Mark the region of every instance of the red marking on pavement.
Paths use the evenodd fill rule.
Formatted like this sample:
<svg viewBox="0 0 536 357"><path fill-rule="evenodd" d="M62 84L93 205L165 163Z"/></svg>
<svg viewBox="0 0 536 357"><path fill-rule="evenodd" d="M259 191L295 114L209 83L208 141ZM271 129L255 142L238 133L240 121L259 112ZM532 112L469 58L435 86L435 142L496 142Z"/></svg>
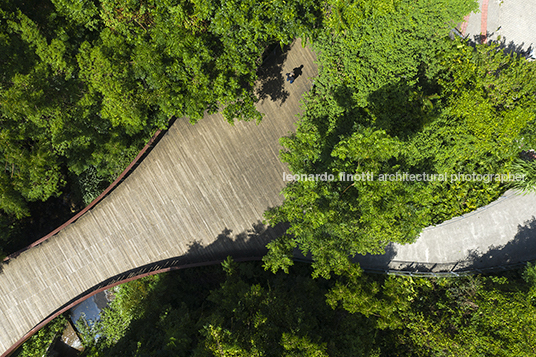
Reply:
<svg viewBox="0 0 536 357"><path fill-rule="evenodd" d="M461 25L461 32L464 37L467 29L469 19L471 15L470 13L469 15L468 15L464 17L464 21Z"/></svg>
<svg viewBox="0 0 536 357"><path fill-rule="evenodd" d="M482 44L486 43L487 39L487 26L488 6L488 1L490 0L483 0L482 5L481 14L482 12L481 19L481 42Z"/></svg>

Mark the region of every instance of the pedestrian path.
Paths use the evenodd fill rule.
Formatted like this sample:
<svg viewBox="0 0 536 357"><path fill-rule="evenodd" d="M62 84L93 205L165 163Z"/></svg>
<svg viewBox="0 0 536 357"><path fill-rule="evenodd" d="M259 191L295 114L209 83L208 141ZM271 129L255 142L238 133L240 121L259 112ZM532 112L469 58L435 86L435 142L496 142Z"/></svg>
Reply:
<svg viewBox="0 0 536 357"><path fill-rule="evenodd" d="M483 270L493 267L507 267L521 262L536 260L536 194L521 195L513 191L507 191L502 197L490 204L460 217L456 217L437 226L426 228L415 243L408 245L393 244L388 247L384 255L359 257L355 259L366 269L374 271L401 270L416 272L429 272L438 273Z"/></svg>
<svg viewBox="0 0 536 357"><path fill-rule="evenodd" d="M261 98L258 109L266 115L260 124L239 122L232 126L219 114L209 115L194 125L183 119L178 119L136 169L108 196L72 224L63 229L56 235L0 265L0 356L16 344L41 322L56 315L78 299L85 297L103 282L114 283L120 276L125 278L172 266L188 266L214 263L232 254L235 258L252 259L263 257L268 242L282 233L285 227L266 227L261 223L265 210L282 203L283 175L289 169L279 161L280 138L294 132L302 94L312 86L312 79L317 73L314 54L298 40L287 53L266 59L267 73L262 73L257 89ZM292 84L285 81L284 74L302 66L301 73Z"/></svg>
<svg viewBox="0 0 536 357"><path fill-rule="evenodd" d="M258 86L261 100L257 108L266 115L260 125L240 122L231 127L219 114L209 115L193 126L186 120L178 119L136 169L107 197L75 222L41 244L0 265L0 354L4 355L38 328L40 324L68 309L71 305L104 287L148 273L174 268L215 263L229 255L239 259L258 259L264 255L266 243L282 233L286 227L266 227L261 222L265 210L282 203L283 175L289 172L287 167L279 161L279 138L294 131L302 95L312 86L312 79L317 73L314 53L298 41L284 55L266 60L273 63ZM416 243L408 246L389 245L386 255L357 258L366 269L403 269L408 266L430 265L449 270L507 264L535 258L536 217L536 195L521 196L508 192L501 199L472 213L426 229ZM301 71L292 84L285 80L285 75L298 67ZM466 30L469 35L474 33L476 15L470 15ZM490 19L495 8L488 3Z"/></svg>
<svg viewBox="0 0 536 357"><path fill-rule="evenodd" d="M520 52L531 52L536 44L536 25L534 5L531 1L523 0L479 0L479 12L470 14L466 19L466 24L462 24L461 29L468 38L478 43L493 41L501 43L506 48Z"/></svg>

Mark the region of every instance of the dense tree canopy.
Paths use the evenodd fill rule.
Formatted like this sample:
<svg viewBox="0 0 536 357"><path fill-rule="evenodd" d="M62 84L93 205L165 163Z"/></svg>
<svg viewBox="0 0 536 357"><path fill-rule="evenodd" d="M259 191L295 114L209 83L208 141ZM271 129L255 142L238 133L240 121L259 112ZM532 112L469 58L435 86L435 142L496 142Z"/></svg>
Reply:
<svg viewBox="0 0 536 357"><path fill-rule="evenodd" d="M295 269L292 275L280 274L276 276L263 270L260 264L237 264L228 258L225 265L226 275L217 267L189 270L182 273L148 278L120 286L115 292L116 298L99 322L91 329L81 321L79 325L84 332L87 356L147 355L176 356L296 356L361 355L371 348L372 340L368 340L365 331L360 331L360 324L371 327L364 318L354 318L342 311L335 313L324 303L325 283L317 284L309 277L309 269L305 266ZM352 337L339 333L344 329L348 332L355 333ZM95 341L95 334L102 336Z"/></svg>
<svg viewBox="0 0 536 357"><path fill-rule="evenodd" d="M282 153L282 160L288 163L293 174L306 175L332 174L333 180L295 180L284 190L285 200L283 205L268 212L266 216L270 223L291 222L290 234L271 243L267 263L274 271L292 264L291 257L294 248L300 248L304 254L311 253L317 273L326 276L340 264L346 264L348 257L356 254L381 253L389 242L412 243L424 227L470 211L495 199L505 190L506 185L495 179L467 180L453 177L458 174L507 174L519 153L521 142L534 148L535 89L535 65L516 55L506 54L496 46L478 45L474 47L446 36L451 27L474 7L472 1L397 1L396 9L373 15L341 32L325 31L315 44L322 68L313 91L306 96L304 110L296 134L281 141L287 150ZM355 175L354 179L348 179L341 174Z"/></svg>

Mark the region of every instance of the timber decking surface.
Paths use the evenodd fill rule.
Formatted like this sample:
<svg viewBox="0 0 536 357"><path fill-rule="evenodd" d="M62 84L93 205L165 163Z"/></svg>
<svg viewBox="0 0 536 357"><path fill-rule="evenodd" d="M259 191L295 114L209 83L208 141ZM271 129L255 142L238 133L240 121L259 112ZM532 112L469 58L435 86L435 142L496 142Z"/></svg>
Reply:
<svg viewBox="0 0 536 357"><path fill-rule="evenodd" d="M261 225L264 210L282 203L280 192L284 188L283 173L289 170L279 160L279 138L287 135L294 130L302 94L312 86L312 79L317 73L314 54L298 40L287 53L277 59L283 63L279 73L272 73L266 78L264 87L267 91L257 108L266 115L260 124L239 122L232 126L219 114L207 116L193 126L185 119L177 119L158 144L132 173L107 197L76 221L43 243L2 264L0 276L0 355L6 351L30 330L66 303L103 281L131 269L173 257L179 257L185 264L218 260L230 255L238 257L260 257L265 253L265 244L282 230ZM285 81L284 74L301 65L303 74L292 84Z"/></svg>
<svg viewBox="0 0 536 357"><path fill-rule="evenodd" d="M29 331L60 308L114 277L128 275L130 270L172 258L175 266L213 262L232 254L235 258L250 258L263 256L267 242L283 232L284 227L264 227L260 222L266 209L282 203L283 173L289 170L279 160L279 138L292 132L300 110L299 101L303 93L311 87L312 79L317 73L314 54L297 41L289 52L279 57L278 61L284 61L281 70L271 71L261 86L268 90L257 108L266 115L260 124L239 122L232 127L218 114L208 116L193 126L183 119L177 120L137 168L108 196L76 221L43 243L24 252L0 266L0 355L5 352ZM425 229L414 245L389 245L386 255L356 258L365 268L383 270L428 264L431 269L452 270L467 268L482 268L536 259L536 194L520 196L509 191L497 201L468 214ZM284 81L284 73L304 64L302 75L292 84Z"/></svg>

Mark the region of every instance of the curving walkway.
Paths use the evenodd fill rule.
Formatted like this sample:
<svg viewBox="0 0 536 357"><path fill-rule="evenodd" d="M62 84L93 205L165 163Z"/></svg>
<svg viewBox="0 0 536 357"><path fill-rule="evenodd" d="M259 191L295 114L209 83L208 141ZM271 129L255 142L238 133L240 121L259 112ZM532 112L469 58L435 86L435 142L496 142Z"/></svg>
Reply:
<svg viewBox="0 0 536 357"><path fill-rule="evenodd" d="M42 321L101 283L130 270L158 262L174 258L173 265L179 266L220 260L230 254L238 258L261 257L265 252L265 244L283 231L284 227L265 227L261 223L265 209L282 203L283 173L289 170L279 160L279 138L294 130L294 124L300 111L299 101L303 93L312 86L311 78L317 74L314 54L297 41L289 52L277 59L283 62L277 76L266 76L259 88L262 92L259 110L267 115L260 124L238 122L232 127L218 114L208 116L193 126L186 120L178 119L136 169L107 197L75 222L41 244L0 265L0 356ZM284 78L284 74L303 64L302 74L291 86Z"/></svg>
<svg viewBox="0 0 536 357"><path fill-rule="evenodd" d="M265 209L282 203L283 173L289 170L279 160L279 138L293 131L296 115L300 112L299 99L312 83L311 79L317 72L313 53L298 42L279 60L284 60L275 75L265 77L260 87L263 94L259 109L266 114L261 124L241 123L231 126L218 114L208 116L194 126L181 119L176 121L133 173L107 197L75 222L39 245L0 265L0 354L7 353L42 322L66 309L71 304L106 286L147 273L178 267L201 265L220 260L231 254L237 259L254 259L263 256L267 242L283 232L286 227L265 227L261 222ZM390 246L386 255L361 258L365 267L393 267L402 260L425 263L447 263L470 260L483 254L495 255L494 247L505 246L520 239L527 243L532 250L524 249L526 256L533 255L536 196L518 196L509 194L496 202L473 213L427 229L417 243L409 246ZM291 86L282 76L291 69L303 65L303 74ZM494 259L484 259L486 264L495 264ZM512 261L519 258L513 248Z"/></svg>
<svg viewBox="0 0 536 357"><path fill-rule="evenodd" d="M492 203L462 216L454 218L439 225L426 228L415 243L408 245L393 244L386 248L386 255L357 257L355 260L368 270L404 270L416 272L458 272L470 270L478 270L493 267L513 265L520 262L536 260L536 194L520 195L512 191L507 191L504 195Z"/></svg>

